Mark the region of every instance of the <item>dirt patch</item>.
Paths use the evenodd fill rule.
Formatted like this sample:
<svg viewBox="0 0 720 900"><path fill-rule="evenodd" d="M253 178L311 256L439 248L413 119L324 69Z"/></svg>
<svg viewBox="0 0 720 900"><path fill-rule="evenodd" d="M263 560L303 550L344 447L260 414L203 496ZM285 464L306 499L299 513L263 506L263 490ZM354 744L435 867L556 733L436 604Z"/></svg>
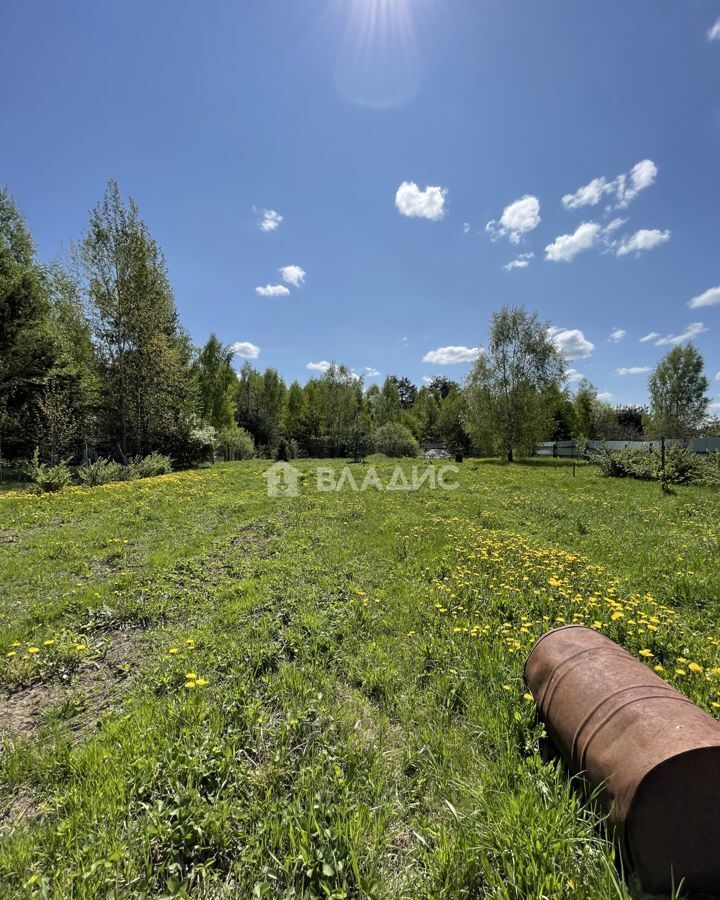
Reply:
<svg viewBox="0 0 720 900"><path fill-rule="evenodd" d="M84 663L65 681L38 684L0 698L0 748L3 740L21 736L32 736L42 727L63 722L75 733L80 734L92 729L104 712L120 706L124 695L132 683L133 662L141 656L140 646L145 633L140 629L126 629L104 634L101 650L102 655Z"/></svg>

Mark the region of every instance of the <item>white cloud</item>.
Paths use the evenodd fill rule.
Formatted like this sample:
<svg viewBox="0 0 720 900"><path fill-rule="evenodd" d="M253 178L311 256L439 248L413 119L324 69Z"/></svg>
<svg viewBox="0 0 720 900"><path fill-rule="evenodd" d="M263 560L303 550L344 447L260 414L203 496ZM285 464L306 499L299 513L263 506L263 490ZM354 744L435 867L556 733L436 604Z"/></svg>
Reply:
<svg viewBox="0 0 720 900"><path fill-rule="evenodd" d="M669 335L659 338L654 342L656 346L673 345L677 345L689 340L708 330L703 324L698 322L690 324L683 333L676 335Z"/></svg>
<svg viewBox="0 0 720 900"><path fill-rule="evenodd" d="M401 184L396 193L395 204L399 212L404 216L425 218L434 221L441 220L444 216L444 206L447 189L437 186L427 186L424 191L420 190L416 183L406 181Z"/></svg>
<svg viewBox="0 0 720 900"><path fill-rule="evenodd" d="M621 341L625 337L627 332L625 330L618 328L614 328L611 332L608 339L611 342L617 343Z"/></svg>
<svg viewBox="0 0 720 900"><path fill-rule="evenodd" d="M568 382L578 382L585 378L584 374L573 368L569 368L565 370L564 376Z"/></svg>
<svg viewBox="0 0 720 900"><path fill-rule="evenodd" d="M638 253L652 249L666 242L670 239L671 234L670 230L662 231L658 229L640 229L632 235L624 237L617 247L616 253L619 257L631 253Z"/></svg>
<svg viewBox="0 0 720 900"><path fill-rule="evenodd" d="M633 367L623 367L616 369L616 374L621 376L632 375L637 375L646 373L652 370L647 366L635 366Z"/></svg>
<svg viewBox="0 0 720 900"><path fill-rule="evenodd" d="M259 223L259 228L265 232L270 232L275 230L278 228L284 217L276 211L271 209L264 209L262 212L262 217Z"/></svg>
<svg viewBox="0 0 720 900"><path fill-rule="evenodd" d="M510 241L515 244L519 243L523 235L534 229L541 222L540 211L540 203L537 197L529 194L524 196L505 207L499 221L491 220L486 224L485 229L491 236L494 241L503 236L508 236Z"/></svg>
<svg viewBox="0 0 720 900"><path fill-rule="evenodd" d="M708 41L720 40L720 18L718 18L708 31Z"/></svg>
<svg viewBox="0 0 720 900"><path fill-rule="evenodd" d="M607 403L611 402L613 398L613 393L607 391L597 393L597 399L603 402Z"/></svg>
<svg viewBox="0 0 720 900"><path fill-rule="evenodd" d="M562 351L568 360L574 360L589 357L595 348L593 343L586 339L582 331L578 329L561 329L554 327L549 328L548 333L557 348Z"/></svg>
<svg viewBox="0 0 720 900"><path fill-rule="evenodd" d="M503 268L509 271L516 269L526 268L529 264L529 261L534 258L534 252L528 252L530 253L521 254L515 259L504 265Z"/></svg>
<svg viewBox="0 0 720 900"><path fill-rule="evenodd" d="M608 180L604 177L595 178L587 184L579 188L575 193L567 194L562 197L562 202L566 209L575 209L587 206L596 206L605 195L615 194L615 204L610 208L625 208L637 195L641 191L652 185L657 175L657 168L652 160L646 159L639 162L627 173L622 173L612 180Z"/></svg>
<svg viewBox="0 0 720 900"><path fill-rule="evenodd" d="M283 281L296 287L299 287L304 284L306 273L301 267L294 265L280 267L280 273Z"/></svg>
<svg viewBox="0 0 720 900"><path fill-rule="evenodd" d="M640 342L644 343L655 340L657 338L661 335L657 332L653 331L640 338Z"/></svg>
<svg viewBox="0 0 720 900"><path fill-rule="evenodd" d="M423 358L423 362L441 365L446 365L464 363L475 361L483 351L481 347L470 348L462 346L447 346L435 349L426 353Z"/></svg>
<svg viewBox="0 0 720 900"><path fill-rule="evenodd" d="M471 225L468 221L463 224L463 233L466 234L471 230Z"/></svg>
<svg viewBox="0 0 720 900"><path fill-rule="evenodd" d="M381 372L374 368L375 367L365 367L365 373L368 378L377 377L381 376Z"/></svg>
<svg viewBox="0 0 720 900"><path fill-rule="evenodd" d="M617 217L612 220L605 226L604 230L607 234L623 226L628 220L624 218Z"/></svg>
<svg viewBox="0 0 720 900"><path fill-rule="evenodd" d="M259 347L249 342L236 342L231 345L232 354L248 359L257 359L261 351Z"/></svg>
<svg viewBox="0 0 720 900"><path fill-rule="evenodd" d="M545 247L547 260L569 262L580 253L591 248L597 242L602 229L597 223L585 222L580 225L573 234L559 235L554 242Z"/></svg>
<svg viewBox="0 0 720 900"><path fill-rule="evenodd" d="M688 307L693 308L707 307L720 304L720 286L706 290L704 293L693 298L688 303Z"/></svg>
<svg viewBox="0 0 720 900"><path fill-rule="evenodd" d="M268 285L255 287L256 293L260 296L267 297L286 296L290 294L290 292L288 288L281 284L273 284L275 285L268 284Z"/></svg>
<svg viewBox="0 0 720 900"><path fill-rule="evenodd" d="M715 379L715 380L720 381L720 371L716 374Z"/></svg>
<svg viewBox="0 0 720 900"><path fill-rule="evenodd" d="M309 362L306 367L308 370L321 372L324 373L330 368L331 364L330 362L323 360L318 362Z"/></svg>

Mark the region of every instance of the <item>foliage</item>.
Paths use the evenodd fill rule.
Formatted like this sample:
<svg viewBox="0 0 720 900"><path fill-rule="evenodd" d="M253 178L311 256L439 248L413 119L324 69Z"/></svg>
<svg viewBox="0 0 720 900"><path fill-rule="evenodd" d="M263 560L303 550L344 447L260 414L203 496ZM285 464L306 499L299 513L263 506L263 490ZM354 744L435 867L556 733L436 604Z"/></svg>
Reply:
<svg viewBox="0 0 720 900"><path fill-rule="evenodd" d="M145 456L136 456L129 461L128 468L131 473L129 477L134 478L149 478L169 474L172 470L172 461L170 457L156 451Z"/></svg>
<svg viewBox="0 0 720 900"><path fill-rule="evenodd" d="M151 237L134 200L124 203L116 182L110 181L103 199L92 212L88 230L80 247L78 259L90 313L102 384L101 418L108 447L119 445L125 455L171 446L187 412L190 385L189 344L178 324L177 314L163 256L157 244Z"/></svg>
<svg viewBox="0 0 720 900"><path fill-rule="evenodd" d="M13 198L5 188L0 188L0 458L28 453L38 437L39 424L42 416L40 405L44 388L55 360L56 351L49 319L50 309L45 275L36 261L34 244Z"/></svg>
<svg viewBox="0 0 720 900"><path fill-rule="evenodd" d="M528 453L548 429L551 412L547 402L547 390L561 385L565 366L564 359L550 338L547 325L521 307L506 307L492 315L487 350L478 357L468 381L467 392L468 411L467 415L468 429L475 442L486 450L499 450L511 462L516 451Z"/></svg>
<svg viewBox="0 0 720 900"><path fill-rule="evenodd" d="M238 380L232 365L234 354L231 348L222 344L215 335L211 334L208 340L200 352L194 368L197 379L199 399L198 412L203 420L219 431L230 428L234 423L234 406Z"/></svg>
<svg viewBox="0 0 720 900"><path fill-rule="evenodd" d="M39 461L39 452L36 448L30 460L26 463L25 471L37 490L42 493L53 493L61 491L71 483L72 476L66 462L62 462L52 465L47 465Z"/></svg>
<svg viewBox="0 0 720 900"><path fill-rule="evenodd" d="M194 465L209 462L213 462L218 443L217 433L214 427L207 425L197 424L190 428L188 436L184 443L184 452L183 463Z"/></svg>
<svg viewBox="0 0 720 900"><path fill-rule="evenodd" d="M299 448L297 442L293 438L289 439L282 437L279 441L273 457L278 461L287 461L298 458Z"/></svg>
<svg viewBox="0 0 720 900"><path fill-rule="evenodd" d="M710 402L707 392L710 384L704 373L703 357L691 343L684 347L674 347L657 365L648 382L651 405L651 422L653 436L667 436L685 438L695 433L704 421Z"/></svg>
<svg viewBox="0 0 720 900"><path fill-rule="evenodd" d="M718 467L714 455L701 456L680 445L671 445L666 448L664 472L662 466L661 450L629 448L611 450L604 446L590 456L590 461L598 466L604 476L619 478L625 477L645 480L658 480L667 485L683 485L696 483L713 484L718 483Z"/></svg>
<svg viewBox="0 0 720 900"><path fill-rule="evenodd" d="M419 455L420 449L418 443L408 429L398 423L387 423L376 430L374 437L374 444L376 451L390 457L414 457Z"/></svg>
<svg viewBox="0 0 720 900"><path fill-rule="evenodd" d="M241 460L251 458L255 452L255 445L252 435L244 428L234 425L221 431L217 435L217 443L224 456L225 461L232 460Z"/></svg>
<svg viewBox="0 0 720 900"><path fill-rule="evenodd" d="M78 467L77 472L77 477L81 484L87 487L96 487L105 484L118 481L125 480L121 473L126 468L116 461L100 458L95 461L85 463Z"/></svg>

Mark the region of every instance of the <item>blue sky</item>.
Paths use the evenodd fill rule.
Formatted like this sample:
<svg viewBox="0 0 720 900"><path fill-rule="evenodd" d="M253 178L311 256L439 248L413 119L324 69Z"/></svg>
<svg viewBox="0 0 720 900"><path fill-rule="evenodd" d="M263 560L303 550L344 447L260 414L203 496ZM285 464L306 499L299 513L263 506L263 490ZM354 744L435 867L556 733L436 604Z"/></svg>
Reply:
<svg viewBox="0 0 720 900"><path fill-rule="evenodd" d="M473 351L484 344L490 312L504 304L524 304L555 325L559 339L576 357L570 364L616 402L643 402L647 373L617 374L652 366L682 335L691 333L706 359L714 400L720 401L720 29L718 0L608 0L602 3L555 0L249 0L241 2L4 0L0 12L4 59L0 95L0 179L16 196L46 261L79 236L109 177L135 198L166 258L181 318L198 344L214 330L225 342L258 347L257 366L276 366L288 380L312 375L307 363L341 360L360 373L464 377ZM286 287L261 297L256 288Z"/></svg>

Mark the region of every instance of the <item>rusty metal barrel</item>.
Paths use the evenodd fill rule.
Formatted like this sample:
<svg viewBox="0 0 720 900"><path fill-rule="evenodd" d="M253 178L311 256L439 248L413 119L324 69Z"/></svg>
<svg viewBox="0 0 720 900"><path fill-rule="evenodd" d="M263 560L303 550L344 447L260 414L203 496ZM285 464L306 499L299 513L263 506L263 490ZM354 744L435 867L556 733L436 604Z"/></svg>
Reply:
<svg viewBox="0 0 720 900"><path fill-rule="evenodd" d="M525 664L525 679L553 743L573 773L581 773L590 788L599 791L598 797L608 812L625 863L636 872L646 892L667 893L683 879L684 892L720 895L720 723L668 684L653 671L602 634L582 626L570 625L547 632L537 641Z"/></svg>

